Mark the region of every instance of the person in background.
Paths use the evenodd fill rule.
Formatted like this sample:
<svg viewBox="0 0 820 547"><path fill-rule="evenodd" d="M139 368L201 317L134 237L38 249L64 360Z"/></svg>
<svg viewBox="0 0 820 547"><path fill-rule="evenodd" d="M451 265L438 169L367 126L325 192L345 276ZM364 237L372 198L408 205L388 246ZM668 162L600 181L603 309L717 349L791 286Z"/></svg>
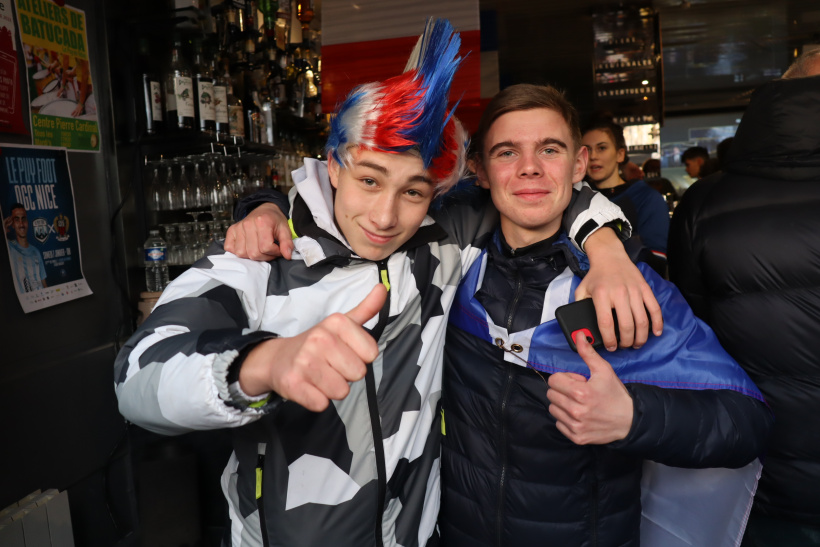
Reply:
<svg viewBox="0 0 820 547"><path fill-rule="evenodd" d="M767 457L744 540L743 547L798 547L820 546L820 419L820 292L820 214L820 124L816 123L820 105L820 50L801 54L780 80L769 82L755 91L739 125L723 172L691 185L675 211L670 232L669 263L671 280L677 284L699 318L711 325L722 344L759 386L777 419L767 450Z"/></svg>
<svg viewBox="0 0 820 547"><path fill-rule="evenodd" d="M4 221L4 229L7 231L12 230L14 238L8 238L8 244L13 273L18 293L30 292L47 287L46 274L42 255L38 249L28 242L28 230L29 226L25 207L19 203L13 203L10 209L10 214Z"/></svg>
<svg viewBox="0 0 820 547"><path fill-rule="evenodd" d="M694 146L685 150L681 156L681 161L684 163L686 172L692 179L697 180L704 177L706 172L702 172L710 159L708 150L706 148L699 146Z"/></svg>
<svg viewBox="0 0 820 547"><path fill-rule="evenodd" d="M435 194L445 192L464 174L466 134L446 106L451 82L459 61L460 38L446 21L430 21L403 75L355 88L338 108L327 140L328 164L308 158L294 176L290 230L295 234L293 260L255 261L241 259L218 248L170 284L146 321L124 346L114 366L120 412L134 423L160 433L176 434L196 429L235 428L234 452L222 477L232 519L231 544L237 547L272 545L326 546L423 545L436 540L435 522L439 505L440 389L446 317L458 282L491 235L498 218L485 193L469 194L434 218L426 213ZM567 218L574 236L612 222L626 222L604 198L572 191L581 208ZM623 314L646 317L645 305L661 319L647 283L617 284L616 291L625 296ZM605 255L613 258L598 276L633 279L623 249L607 249ZM591 290L604 297L612 323L609 294L612 283ZM610 229L583 238L610 237L618 239ZM629 301L633 290L640 300Z"/></svg>
<svg viewBox="0 0 820 547"><path fill-rule="evenodd" d="M669 222L669 210L664 198L652 189L642 180L628 182L621 176L620 167L627 161L625 140L622 127L606 117L600 117L595 119L584 128L582 142L589 155L586 178L595 188L621 207L633 226L645 249L640 252L640 259L650 264L664 276Z"/></svg>
<svg viewBox="0 0 820 547"><path fill-rule="evenodd" d="M702 490L690 499L701 512L711 501L726 515L724 503L736 504L738 523L747 511L751 495L718 502L720 487L709 478L713 473L743 476L753 484L759 468L749 464L760 454L773 419L755 386L719 345L712 332L694 317L676 289L644 264L639 266L657 295L666 320L664 333L639 349L620 349L602 359L581 334L575 338L579 353L572 352L555 318L557 308L572 301L572 288L585 275L586 259L574 249L561 226L562 214L569 203L572 184L585 175L588 148L581 145L576 111L560 92L549 86L514 85L500 92L487 106L470 148L480 186L488 188L500 215L500 226L480 258L471 266L458 290L449 320L442 391L442 509L439 519L442 547L521 546L533 545L670 547L673 537L698 538L685 545L720 545L738 538L727 533L732 524L717 519L718 532L696 536L710 525L681 511L665 515L675 521L660 544L647 530L641 539L641 511L655 524L659 523L650 494L642 507L640 488L644 459L682 468L745 467L741 472L712 469L686 479L686 488L671 491L662 504L673 506L689 491Z"/></svg>
<svg viewBox="0 0 820 547"><path fill-rule="evenodd" d="M639 180L644 180L645 176L643 171L641 167L631 161L626 161L623 165L621 169L624 179L628 182L633 182Z"/></svg>
<svg viewBox="0 0 820 547"><path fill-rule="evenodd" d="M642 169L647 179L659 177L661 176L661 163L659 159L650 158L645 161L642 166Z"/></svg>

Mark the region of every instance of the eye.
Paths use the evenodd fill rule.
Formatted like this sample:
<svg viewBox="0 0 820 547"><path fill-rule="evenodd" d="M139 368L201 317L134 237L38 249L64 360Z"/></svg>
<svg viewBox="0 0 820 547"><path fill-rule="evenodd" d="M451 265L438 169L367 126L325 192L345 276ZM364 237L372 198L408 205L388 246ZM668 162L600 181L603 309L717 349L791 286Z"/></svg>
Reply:
<svg viewBox="0 0 820 547"><path fill-rule="evenodd" d="M558 149L554 147L550 147L543 149L542 153L545 155L555 155L559 153Z"/></svg>
<svg viewBox="0 0 820 547"><path fill-rule="evenodd" d="M406 195L411 198L415 200L420 199L424 199L427 195L425 191L416 188L412 188L406 191Z"/></svg>
<svg viewBox="0 0 820 547"><path fill-rule="evenodd" d="M369 187L373 187L377 186L377 183L375 179L365 177L361 179L362 183L366 186Z"/></svg>

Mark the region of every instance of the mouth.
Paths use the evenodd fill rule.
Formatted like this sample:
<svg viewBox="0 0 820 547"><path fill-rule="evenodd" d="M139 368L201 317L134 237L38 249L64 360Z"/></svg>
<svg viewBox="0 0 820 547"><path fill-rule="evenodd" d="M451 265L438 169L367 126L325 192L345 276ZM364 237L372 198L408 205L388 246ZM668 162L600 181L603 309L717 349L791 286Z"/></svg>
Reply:
<svg viewBox="0 0 820 547"><path fill-rule="evenodd" d="M522 189L515 192L514 191L514 195L520 199L527 201L533 201L541 199L551 193L551 191L546 189L538 188L528 188L526 189Z"/></svg>
<svg viewBox="0 0 820 547"><path fill-rule="evenodd" d="M365 235L372 243L379 245L383 245L388 243L396 236L390 235L380 235L372 232L366 229L362 228Z"/></svg>

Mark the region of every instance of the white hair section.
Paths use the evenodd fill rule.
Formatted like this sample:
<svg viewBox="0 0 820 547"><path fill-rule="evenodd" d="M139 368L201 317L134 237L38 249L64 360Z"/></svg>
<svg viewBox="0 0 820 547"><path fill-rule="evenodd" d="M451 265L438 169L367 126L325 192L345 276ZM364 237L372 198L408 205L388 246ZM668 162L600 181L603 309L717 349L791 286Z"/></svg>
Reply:
<svg viewBox="0 0 820 547"><path fill-rule="evenodd" d="M456 163L453 170L448 178L441 180L436 186L435 194L439 195L443 194L450 190L466 173L467 161L467 147L469 138L468 134L458 119L453 116L452 120L455 126L454 137L459 146L455 152L456 156Z"/></svg>
<svg viewBox="0 0 820 547"><path fill-rule="evenodd" d="M403 71L405 73L418 67L419 60L423 54L427 47L427 43L429 40L429 27L430 29L432 19L428 19L424 32L419 37L409 57L406 65ZM428 40L424 39L428 36Z"/></svg>
<svg viewBox="0 0 820 547"><path fill-rule="evenodd" d="M378 82L372 82L361 85L357 92L361 95L356 104L347 109L342 115L340 122L345 132L346 142L337 152L342 164L349 168L352 162L351 148L355 146L362 146L374 148L372 129L373 124L379 120L383 95L382 90L383 86Z"/></svg>

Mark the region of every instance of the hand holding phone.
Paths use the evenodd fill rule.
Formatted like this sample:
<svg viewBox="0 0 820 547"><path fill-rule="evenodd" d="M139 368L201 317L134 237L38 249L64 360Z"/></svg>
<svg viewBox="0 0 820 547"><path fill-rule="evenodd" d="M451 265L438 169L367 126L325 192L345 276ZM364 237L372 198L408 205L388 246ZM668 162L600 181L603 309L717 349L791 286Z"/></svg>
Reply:
<svg viewBox="0 0 820 547"><path fill-rule="evenodd" d="M572 350L578 352L574 339L577 332L583 333L592 347L596 349L603 346L603 339L599 329L596 311L592 299L587 298L558 307L555 311L555 316ZM620 341L617 318L613 308L613 315L616 339Z"/></svg>

